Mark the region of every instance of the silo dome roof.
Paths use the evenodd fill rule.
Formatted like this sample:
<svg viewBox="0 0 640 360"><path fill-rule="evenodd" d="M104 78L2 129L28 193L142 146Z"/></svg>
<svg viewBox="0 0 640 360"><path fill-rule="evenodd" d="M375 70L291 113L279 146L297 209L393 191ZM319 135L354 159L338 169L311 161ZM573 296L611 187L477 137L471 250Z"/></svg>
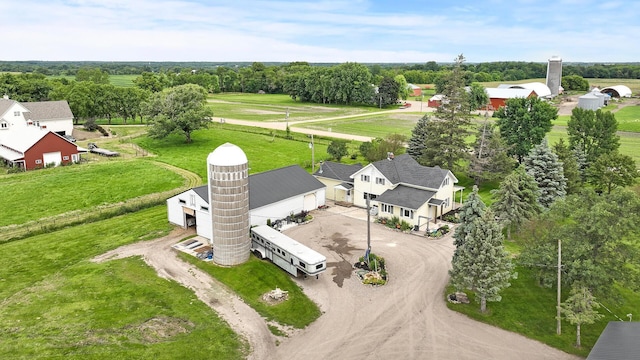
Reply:
<svg viewBox="0 0 640 360"><path fill-rule="evenodd" d="M207 162L209 164L221 166L229 166L246 164L248 161L246 155L241 148L233 144L227 142L227 143L221 145L208 155Z"/></svg>

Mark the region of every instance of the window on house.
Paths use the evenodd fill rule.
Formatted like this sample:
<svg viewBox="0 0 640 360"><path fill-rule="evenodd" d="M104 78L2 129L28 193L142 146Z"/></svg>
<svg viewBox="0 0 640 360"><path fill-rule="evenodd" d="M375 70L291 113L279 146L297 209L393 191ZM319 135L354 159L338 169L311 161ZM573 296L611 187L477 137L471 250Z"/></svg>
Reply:
<svg viewBox="0 0 640 360"><path fill-rule="evenodd" d="M70 160L69 159L69 156L63 156L63 160L66 161Z"/></svg>
<svg viewBox="0 0 640 360"><path fill-rule="evenodd" d="M179 203L182 204L186 204L186 201L182 199L179 199Z"/></svg>
<svg viewBox="0 0 640 360"><path fill-rule="evenodd" d="M384 204L383 203L381 207L382 211L382 212L389 213L391 213L392 214L394 209L392 205Z"/></svg>
<svg viewBox="0 0 640 360"><path fill-rule="evenodd" d="M35 164L42 164L42 160L41 159L37 159L36 161L35 159Z"/></svg>
<svg viewBox="0 0 640 360"><path fill-rule="evenodd" d="M446 198L444 202L444 206L446 207L449 207L450 203L450 198Z"/></svg>
<svg viewBox="0 0 640 360"><path fill-rule="evenodd" d="M201 210L206 211L210 210L209 209L209 208L205 206L201 206Z"/></svg>
<svg viewBox="0 0 640 360"><path fill-rule="evenodd" d="M3 129L7 129L8 127L8 123L6 122L0 122L0 128Z"/></svg>
<svg viewBox="0 0 640 360"><path fill-rule="evenodd" d="M403 209L405 208L401 209L401 215L404 217L408 218L413 219L413 210L409 209Z"/></svg>
<svg viewBox="0 0 640 360"><path fill-rule="evenodd" d="M189 204L192 206L195 206L196 202L196 198L194 194L190 194L189 200Z"/></svg>
<svg viewBox="0 0 640 360"><path fill-rule="evenodd" d="M18 117L19 115L20 117L20 111L14 111L14 116Z"/></svg>
<svg viewBox="0 0 640 360"><path fill-rule="evenodd" d="M76 154L72 154L72 160L73 162L77 162L78 160L78 155Z"/></svg>
<svg viewBox="0 0 640 360"><path fill-rule="evenodd" d="M361 174L361 181L366 182L370 182L370 177L369 175Z"/></svg>
<svg viewBox="0 0 640 360"><path fill-rule="evenodd" d="M372 200L376 199L377 195L373 194L370 194L365 192L363 195L363 198L366 200L368 196Z"/></svg>
<svg viewBox="0 0 640 360"><path fill-rule="evenodd" d="M449 178L447 177L444 179L443 186L445 186L449 185Z"/></svg>
<svg viewBox="0 0 640 360"><path fill-rule="evenodd" d="M376 177L376 184L383 185L385 185L385 179L383 178Z"/></svg>

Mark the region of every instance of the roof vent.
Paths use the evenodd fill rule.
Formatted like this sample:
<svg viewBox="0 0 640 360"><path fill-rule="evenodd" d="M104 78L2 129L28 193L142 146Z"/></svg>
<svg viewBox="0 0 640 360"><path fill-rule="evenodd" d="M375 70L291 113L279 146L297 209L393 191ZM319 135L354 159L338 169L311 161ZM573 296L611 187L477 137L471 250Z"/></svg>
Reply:
<svg viewBox="0 0 640 360"><path fill-rule="evenodd" d="M320 167L318 173L321 174L323 173L323 167L321 167L325 164L324 163L323 161L320 161Z"/></svg>

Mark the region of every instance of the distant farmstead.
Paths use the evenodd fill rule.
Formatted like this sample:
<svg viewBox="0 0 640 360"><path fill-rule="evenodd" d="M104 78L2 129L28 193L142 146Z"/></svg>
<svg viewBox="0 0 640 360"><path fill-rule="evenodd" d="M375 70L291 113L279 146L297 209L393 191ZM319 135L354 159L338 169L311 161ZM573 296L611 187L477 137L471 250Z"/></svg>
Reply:
<svg viewBox="0 0 640 360"><path fill-rule="evenodd" d="M66 101L36 102L30 102L20 103L5 97L0 100L0 158L9 166L22 168L28 170L57 165L74 163L80 160L80 154L85 149L80 149L65 136L71 136L73 129L73 115Z"/></svg>

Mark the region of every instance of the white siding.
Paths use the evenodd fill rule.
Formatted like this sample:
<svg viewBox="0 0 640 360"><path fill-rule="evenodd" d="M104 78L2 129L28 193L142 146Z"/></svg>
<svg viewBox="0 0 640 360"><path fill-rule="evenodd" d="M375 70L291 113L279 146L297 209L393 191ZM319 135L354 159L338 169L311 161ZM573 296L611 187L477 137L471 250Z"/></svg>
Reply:
<svg viewBox="0 0 640 360"><path fill-rule="evenodd" d="M370 194L379 195L383 193L387 190L393 188L394 184L384 177L383 174L370 164L366 166L358 172L354 174L354 186L353 201L354 205L361 207L366 207L366 201L364 197L365 192ZM377 178L384 179L384 185L375 183ZM362 175L369 177L369 181L363 181Z"/></svg>

